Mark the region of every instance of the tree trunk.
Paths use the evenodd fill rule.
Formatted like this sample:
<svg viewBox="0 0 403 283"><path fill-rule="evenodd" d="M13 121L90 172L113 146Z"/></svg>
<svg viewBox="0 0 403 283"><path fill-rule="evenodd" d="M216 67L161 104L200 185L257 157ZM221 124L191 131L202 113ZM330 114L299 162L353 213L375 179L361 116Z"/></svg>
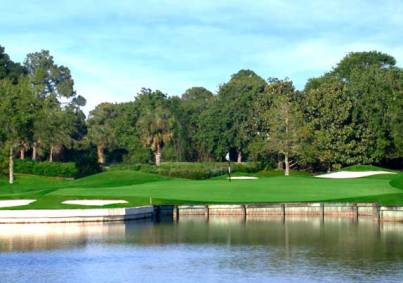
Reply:
<svg viewBox="0 0 403 283"><path fill-rule="evenodd" d="M285 122L285 129L286 137L285 143L287 146L286 152L284 154L285 172L285 176L289 176L289 167L288 152L289 148L288 147L288 116L287 116L286 115ZM288 112L287 114L288 115Z"/></svg>
<svg viewBox="0 0 403 283"><path fill-rule="evenodd" d="M12 184L14 183L14 166L13 153L13 149L10 145L9 166L9 183Z"/></svg>
<svg viewBox="0 0 403 283"><path fill-rule="evenodd" d="M279 154L277 156L277 169L279 170L283 170L284 168L283 163L282 156L283 155Z"/></svg>
<svg viewBox="0 0 403 283"><path fill-rule="evenodd" d="M23 149L20 149L20 159L23 160L24 160L25 156L25 148L21 148Z"/></svg>
<svg viewBox="0 0 403 283"><path fill-rule="evenodd" d="M50 147L49 158L49 162L53 162L53 154L54 148L52 144Z"/></svg>
<svg viewBox="0 0 403 283"><path fill-rule="evenodd" d="M37 144L35 143L33 143L32 150L32 155L31 159L35 161L37 158Z"/></svg>
<svg viewBox="0 0 403 283"><path fill-rule="evenodd" d="M105 164L105 160L104 147L103 145L97 145L97 152L98 162L100 165L104 165Z"/></svg>
<svg viewBox="0 0 403 283"><path fill-rule="evenodd" d="M156 166L160 166L161 160L161 151L160 144L157 144L155 156L155 160Z"/></svg>
<svg viewBox="0 0 403 283"><path fill-rule="evenodd" d="M237 159L237 163L241 163L242 161L242 155L241 151L238 151Z"/></svg>

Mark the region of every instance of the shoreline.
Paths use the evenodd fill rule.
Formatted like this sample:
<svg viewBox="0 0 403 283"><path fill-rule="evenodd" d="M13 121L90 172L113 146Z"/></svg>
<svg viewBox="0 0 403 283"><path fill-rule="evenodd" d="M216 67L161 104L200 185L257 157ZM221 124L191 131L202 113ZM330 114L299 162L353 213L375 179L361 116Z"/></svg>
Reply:
<svg viewBox="0 0 403 283"><path fill-rule="evenodd" d="M255 204L220 204L208 205L153 205L125 208L97 208L75 209L46 209L24 210L0 210L0 224L22 223L57 223L80 222L99 222L122 221L157 218L161 216L172 217L175 221L182 217L193 216L215 217L216 216L241 216L247 218L248 216L275 217L302 216L323 217L348 217L358 220L361 218L371 218L375 221L380 222L403 222L403 206L383 206L373 203L328 203L318 202L306 203L301 202L295 203Z"/></svg>

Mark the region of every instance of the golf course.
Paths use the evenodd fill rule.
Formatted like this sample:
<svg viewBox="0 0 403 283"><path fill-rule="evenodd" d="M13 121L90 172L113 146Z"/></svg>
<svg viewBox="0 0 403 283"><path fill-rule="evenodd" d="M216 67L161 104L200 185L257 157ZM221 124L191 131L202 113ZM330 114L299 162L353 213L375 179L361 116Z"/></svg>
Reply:
<svg viewBox="0 0 403 283"><path fill-rule="evenodd" d="M264 172L250 173L236 172L234 176L256 176L258 179L235 179L229 182L227 174L204 180L194 180L157 175L134 170L114 169L74 180L51 177L17 174L15 184L9 185L5 177L0 180L0 201L9 200L35 200L31 204L12 207L5 207L1 209L53 209L76 208L111 207L130 207L151 204L239 204L289 202L373 202L385 205L403 205L403 172L394 172L358 178L320 178L299 172L291 172L291 176L283 176L274 172ZM75 204L66 204L62 202L71 200L121 200L126 202L122 203L101 206L97 205L86 206ZM357 167L353 170L368 169Z"/></svg>

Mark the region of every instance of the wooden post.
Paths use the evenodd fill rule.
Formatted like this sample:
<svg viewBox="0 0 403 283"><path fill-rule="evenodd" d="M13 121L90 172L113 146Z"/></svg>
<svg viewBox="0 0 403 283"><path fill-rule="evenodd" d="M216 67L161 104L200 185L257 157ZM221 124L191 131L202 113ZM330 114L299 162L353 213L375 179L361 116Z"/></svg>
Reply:
<svg viewBox="0 0 403 283"><path fill-rule="evenodd" d="M354 202L353 206L354 212L354 218L356 222L358 222L359 216L359 207L356 202L355 204Z"/></svg>
<svg viewBox="0 0 403 283"><path fill-rule="evenodd" d="M281 204L282 213L283 223L285 223L286 212L285 211L285 204L283 204L285 203Z"/></svg>
<svg viewBox="0 0 403 283"><path fill-rule="evenodd" d="M175 222L178 222L179 220L179 209L177 205L175 205L174 210L174 218Z"/></svg>
<svg viewBox="0 0 403 283"><path fill-rule="evenodd" d="M323 203L320 204L321 210L321 218L322 224L324 222L325 210L325 204Z"/></svg>
<svg viewBox="0 0 403 283"><path fill-rule="evenodd" d="M373 214L377 222L380 223L380 219L381 217L380 212L381 214L380 210L380 206L376 203L374 203L373 206Z"/></svg>

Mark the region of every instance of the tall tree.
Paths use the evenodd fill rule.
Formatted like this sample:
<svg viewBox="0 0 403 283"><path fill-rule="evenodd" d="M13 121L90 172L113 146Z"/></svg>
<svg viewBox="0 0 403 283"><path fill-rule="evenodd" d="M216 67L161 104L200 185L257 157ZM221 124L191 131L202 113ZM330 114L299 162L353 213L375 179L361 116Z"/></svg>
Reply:
<svg viewBox="0 0 403 283"><path fill-rule="evenodd" d="M339 167L343 164L352 164L361 162L361 154L364 145L355 139L355 126L352 122L353 99L347 94L345 85L338 78L334 78L329 77L321 83L319 87L309 90L305 95L305 118L311 134L311 141L316 158L329 169Z"/></svg>
<svg viewBox="0 0 403 283"><path fill-rule="evenodd" d="M266 144L266 148L270 151L282 155L284 159L285 171L285 175L288 176L290 168L296 163L296 160L290 163L290 158L295 158L301 151L301 143L303 138L304 130L303 119L302 114L299 110L294 100L295 89L291 81L287 80L270 79L266 91L271 99L271 104L269 108L262 113L262 119L267 123L266 130L267 139Z"/></svg>
<svg viewBox="0 0 403 283"><path fill-rule="evenodd" d="M206 159L209 154L206 151L204 146L204 133L200 130L201 114L210 107L214 100L214 95L208 90L202 87L193 87L185 91L181 98L181 114L179 118L185 133L185 142L188 146L186 149L186 159L194 161Z"/></svg>
<svg viewBox="0 0 403 283"><path fill-rule="evenodd" d="M24 62L25 69L27 70L29 80L33 88L39 106L36 110L37 116L33 131L34 140L32 142L32 159L36 160L37 156L38 146L47 147L49 150L49 160L53 160L54 149L64 146L68 146L72 143L70 137L72 129L71 122L66 115L65 109L72 106L79 107L85 105L85 99L76 93L74 89L74 83L69 69L64 66L59 66L55 63L53 58L47 50L28 54Z"/></svg>
<svg viewBox="0 0 403 283"><path fill-rule="evenodd" d="M217 159L222 159L226 152L230 149L235 149L237 156L237 162L241 162L250 142L253 138L255 134L252 130L251 126L253 122L252 115L252 101L259 93L263 92L266 86L266 82L260 77L250 70L242 70L231 76L230 81L220 86L217 99L209 111L209 115L214 116L215 123L206 124L207 128L203 129L216 135L211 137L215 144L215 154Z"/></svg>
<svg viewBox="0 0 403 283"><path fill-rule="evenodd" d="M138 106L135 102L127 102L123 103L115 104L115 107L117 115L113 120L113 127L115 132L116 138L116 145L117 151L120 155L120 157L126 161L134 162L139 163L143 163L147 162L151 159L149 150L141 143L138 131L136 124L139 117L140 110Z"/></svg>
<svg viewBox="0 0 403 283"><path fill-rule="evenodd" d="M319 78L311 79L306 86L305 91L310 102L305 108L315 108L314 104L323 102L312 100L314 96L326 102L326 97L317 95L327 89L331 92L326 96L337 93L340 98L333 101L329 108L316 108L317 118L321 115L334 118L338 116L343 120L342 129L332 134L343 138L344 142L340 141L339 147L344 150L343 155L334 156L333 162L339 166L360 163L368 164L373 163L378 163L388 158L393 158L397 156L399 151L394 137L398 137L396 126L399 122L396 105L401 104L403 79L401 70L395 66L396 60L389 55L375 51L369 52L354 52L349 54L330 72ZM332 132L331 128L323 128L321 132ZM308 116L312 116L312 112L307 111ZM339 151L335 149L335 154Z"/></svg>
<svg viewBox="0 0 403 283"><path fill-rule="evenodd" d="M101 165L105 164L105 148L113 148L116 144L116 137L115 128L113 122L116 117L118 113L117 113L115 105L111 103L101 103L93 110L90 113L88 121L88 137L90 141L97 146L97 151L98 161Z"/></svg>
<svg viewBox="0 0 403 283"><path fill-rule="evenodd" d="M18 83L16 84L9 80L0 80L0 95L1 99L0 108L0 123L2 126L0 132L0 137L1 135L3 145L8 149L9 163L9 182L11 185L14 181L14 172L13 161L15 150L25 139L27 134L32 126L34 109L32 104L33 96L30 85L26 79L20 79Z"/></svg>
<svg viewBox="0 0 403 283"><path fill-rule="evenodd" d="M175 123L174 117L167 104L166 95L159 91L152 91L148 89L143 89L136 99L136 101L141 107L141 115L137 122L137 124L141 139L144 145L149 146L154 153L156 166L159 166L161 161L161 151L164 145L172 139L173 127Z"/></svg>

